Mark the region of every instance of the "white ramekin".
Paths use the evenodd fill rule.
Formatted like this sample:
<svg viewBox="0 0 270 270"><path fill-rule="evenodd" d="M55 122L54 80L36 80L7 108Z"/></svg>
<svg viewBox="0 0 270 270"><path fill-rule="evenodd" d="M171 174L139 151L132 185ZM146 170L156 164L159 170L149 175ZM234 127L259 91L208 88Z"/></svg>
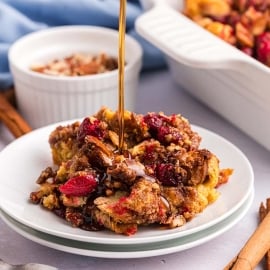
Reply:
<svg viewBox="0 0 270 270"><path fill-rule="evenodd" d="M106 73L76 77L44 75L30 70L31 66L36 63L45 62L56 58L60 58L75 53L89 53L96 55L102 52L114 57L118 57L118 31L111 29L101 27L89 26L61 26L47 29L32 33L21 38L12 45L9 51L9 59L10 67L14 80L15 91L18 108L22 115L34 129L52 123L64 120L84 117L92 114L98 111L101 106L106 106L112 109L118 109L118 70L111 71ZM136 98L136 93L142 62L142 49L139 43L135 39L130 36L126 35L125 41L126 53L125 82L125 108L133 111Z"/></svg>

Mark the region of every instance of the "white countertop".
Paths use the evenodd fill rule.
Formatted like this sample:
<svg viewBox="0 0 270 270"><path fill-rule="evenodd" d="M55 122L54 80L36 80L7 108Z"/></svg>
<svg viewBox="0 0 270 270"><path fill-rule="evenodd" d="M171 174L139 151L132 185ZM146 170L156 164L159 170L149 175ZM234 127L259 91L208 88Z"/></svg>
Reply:
<svg viewBox="0 0 270 270"><path fill-rule="evenodd" d="M230 141L243 151L250 161L253 167L255 176L255 196L254 201L249 211L241 221L223 234L208 242L196 247L187 250L172 254L140 259L109 259L97 258L75 255L46 247L28 240L11 229L0 219L0 258L10 263L15 264L34 262L48 264L64 270L100 269L113 270L119 270L152 269L161 270L165 269L176 270L182 269L189 270L222 269L233 258L248 239L257 226L258 210L260 203L270 196L270 152L266 150L229 123L212 111L197 101L173 82L169 72L167 70L149 72L142 75L139 88L136 112L143 113L150 111L162 111L167 114L176 113L180 113L186 117L193 124L201 126L217 133ZM0 149L13 140L7 129L0 124ZM259 265L256 269L263 269L263 265Z"/></svg>

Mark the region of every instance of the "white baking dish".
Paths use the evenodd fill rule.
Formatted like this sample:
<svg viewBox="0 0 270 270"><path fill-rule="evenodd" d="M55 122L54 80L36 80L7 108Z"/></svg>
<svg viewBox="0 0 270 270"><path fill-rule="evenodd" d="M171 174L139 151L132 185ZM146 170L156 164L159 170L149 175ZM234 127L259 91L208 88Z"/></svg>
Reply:
<svg viewBox="0 0 270 270"><path fill-rule="evenodd" d="M141 0L144 7L148 10L136 20L136 29L138 33L165 53L173 77L175 81L194 96L206 104L242 130L268 149L270 150L270 127L269 123L270 111L270 69L258 61L246 55L239 50L223 41L209 32L205 30L180 13L183 1L181 0Z"/></svg>

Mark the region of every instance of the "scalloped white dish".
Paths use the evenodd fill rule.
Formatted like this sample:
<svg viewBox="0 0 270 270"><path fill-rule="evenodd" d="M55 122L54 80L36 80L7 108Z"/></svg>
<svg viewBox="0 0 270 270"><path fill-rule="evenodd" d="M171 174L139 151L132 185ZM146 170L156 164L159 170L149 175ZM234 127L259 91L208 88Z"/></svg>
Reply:
<svg viewBox="0 0 270 270"><path fill-rule="evenodd" d="M152 243L144 243L140 245L105 245L94 243L89 243L72 240L50 235L33 229L15 220L4 212L0 210L0 217L8 226L21 235L30 240L45 246L58 250L74 254L86 256L118 259L139 258L150 257L174 253L189 249L207 242L227 231L240 221L248 211L253 201L254 194L254 190L251 190L251 192L240 208L231 215L222 221L206 229L193 234L165 241Z"/></svg>
<svg viewBox="0 0 270 270"><path fill-rule="evenodd" d="M180 13L184 2L181 0L141 0L144 7L148 8L145 13L138 18L135 25L137 32L144 38L162 51L166 57L173 78L175 82L188 92L214 110L266 148L270 151L270 125L265 125L268 121L270 110L269 104L270 100L269 83L270 85L270 68L225 42L211 33L207 31ZM241 113L238 112L241 107Z"/></svg>
<svg viewBox="0 0 270 270"><path fill-rule="evenodd" d="M229 167L235 170L229 182L219 188L220 196L217 201L208 207L205 211L183 226L175 229L165 230L155 226L144 227L139 229L138 233L130 237L116 234L106 230L96 232L86 231L76 228L71 227L66 221L37 205L32 204L28 200L30 192L37 188L35 181L43 169L52 164L50 149L48 143L48 137L50 133L59 123L58 123L34 131L16 140L6 147L0 154L0 168L1 174L0 183L1 187L0 192L0 208L14 219L25 225L42 232L56 236L91 243L109 244L120 245L130 245L163 241L175 238L183 237L205 229L223 220L240 208L249 195L253 187L253 170L250 163L244 154L234 145L222 137L212 132L197 126L192 127L203 137L201 148L207 148L217 155L220 160L220 166L223 168ZM70 123L70 121L60 123L64 124Z"/></svg>

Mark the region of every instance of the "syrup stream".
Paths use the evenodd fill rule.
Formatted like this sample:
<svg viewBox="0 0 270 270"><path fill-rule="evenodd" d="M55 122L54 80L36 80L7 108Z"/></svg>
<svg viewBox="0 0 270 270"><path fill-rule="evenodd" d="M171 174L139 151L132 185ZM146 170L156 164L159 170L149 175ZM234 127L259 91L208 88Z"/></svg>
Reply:
<svg viewBox="0 0 270 270"><path fill-rule="evenodd" d="M119 38L118 42L119 46L118 57L118 90L118 110L119 132L119 151L121 154L123 150L124 138L124 80L125 58L125 42L126 20L126 0L120 0L119 24Z"/></svg>

